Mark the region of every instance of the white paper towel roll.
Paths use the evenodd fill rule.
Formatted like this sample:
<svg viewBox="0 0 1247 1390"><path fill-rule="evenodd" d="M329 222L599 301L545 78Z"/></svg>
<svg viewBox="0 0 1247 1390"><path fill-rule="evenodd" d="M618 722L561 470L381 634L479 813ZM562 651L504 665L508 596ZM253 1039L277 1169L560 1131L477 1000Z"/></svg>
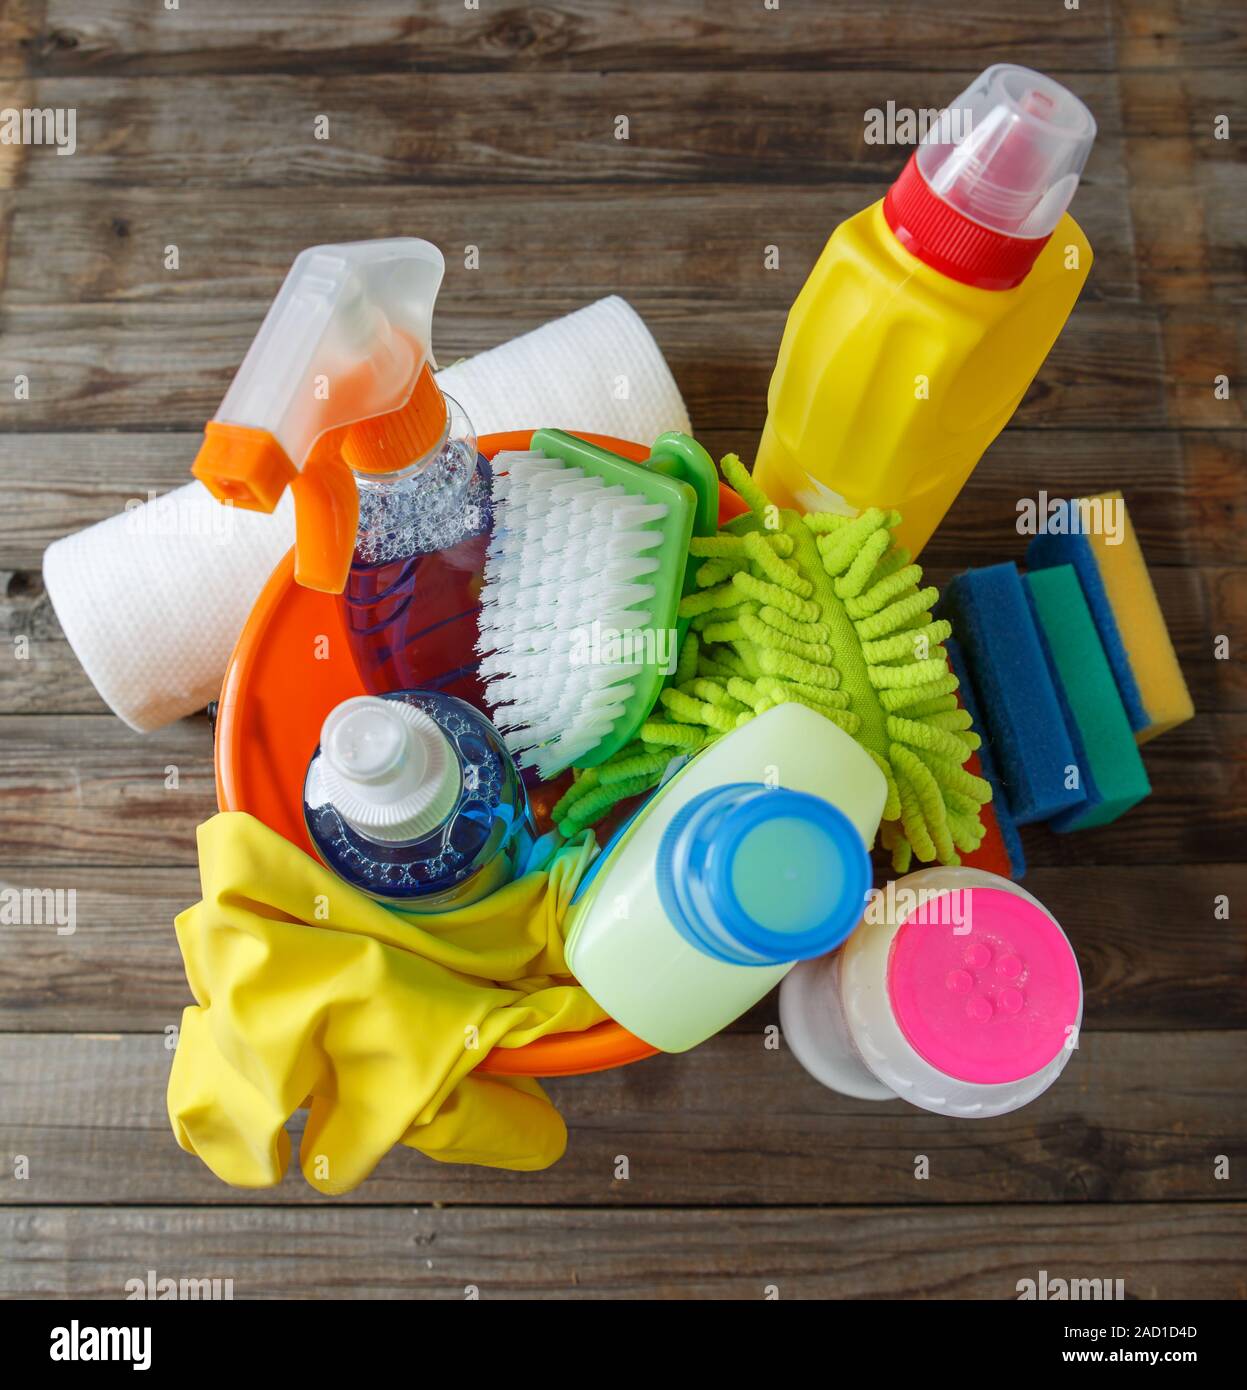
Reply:
<svg viewBox="0 0 1247 1390"><path fill-rule="evenodd" d="M102 698L129 726L143 733L198 710L217 696L232 647L265 581L293 541L293 508L288 492L272 516L222 506L194 481L148 503L141 504L48 546L43 565L45 584L68 641ZM690 430L686 408L657 344L636 312L622 298L609 297L438 373L439 385L465 408L479 434L509 429L548 427L578 429L647 442L666 430Z"/></svg>

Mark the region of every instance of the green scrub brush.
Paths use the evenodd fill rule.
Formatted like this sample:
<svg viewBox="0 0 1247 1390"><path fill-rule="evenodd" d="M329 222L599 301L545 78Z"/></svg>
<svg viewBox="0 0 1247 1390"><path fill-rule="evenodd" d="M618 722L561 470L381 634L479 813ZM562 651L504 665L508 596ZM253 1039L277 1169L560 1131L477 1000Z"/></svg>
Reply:
<svg viewBox="0 0 1247 1390"><path fill-rule="evenodd" d="M802 515L772 506L734 454L722 462L724 476L751 509L712 537L691 541L692 554L702 560L680 612L692 625L683 643L675 677L635 739L606 762L582 774L553 810L559 829L568 837L602 818L617 802L657 784L675 755L694 752L775 704L795 701L815 710L857 738L884 772L889 792L880 834L898 872L907 871L912 858L956 865L959 851L973 852L984 835L978 809L991 799L990 785L962 766L980 741L954 695L959 686L940 643L951 634L951 625L930 615L939 591L921 586L922 571L891 538L900 516L872 508L853 518L828 514Z"/></svg>
<svg viewBox="0 0 1247 1390"><path fill-rule="evenodd" d="M654 707L689 626L676 612L687 581L690 536L715 534L719 487L713 461L690 437L674 433L660 436L644 466L559 430L535 431L528 451L503 451L494 458L494 526L485 566L478 648L487 704L513 755L548 779L573 763L585 768L606 761L631 739Z"/></svg>

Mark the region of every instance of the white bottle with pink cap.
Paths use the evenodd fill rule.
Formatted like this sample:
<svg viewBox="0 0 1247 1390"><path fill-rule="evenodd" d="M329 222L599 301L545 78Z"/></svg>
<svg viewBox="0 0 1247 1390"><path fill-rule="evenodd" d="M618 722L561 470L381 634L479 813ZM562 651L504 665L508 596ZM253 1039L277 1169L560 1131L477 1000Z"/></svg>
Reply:
<svg viewBox="0 0 1247 1390"><path fill-rule="evenodd" d="M783 1037L806 1070L830 1089L860 1099L902 1099L939 1114L983 1118L1004 1114L1031 1102L1054 1082L1077 1047L1083 1004L1081 977L1071 945L1057 922L1033 896L1005 878L970 868L935 868L912 873L873 895L863 922L838 952L799 964L785 979L779 996Z"/></svg>

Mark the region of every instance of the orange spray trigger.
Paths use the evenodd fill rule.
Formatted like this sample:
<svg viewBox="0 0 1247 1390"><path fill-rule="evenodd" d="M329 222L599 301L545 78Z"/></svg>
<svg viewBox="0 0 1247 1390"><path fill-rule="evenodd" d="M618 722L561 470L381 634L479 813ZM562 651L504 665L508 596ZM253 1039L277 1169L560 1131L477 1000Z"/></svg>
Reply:
<svg viewBox="0 0 1247 1390"><path fill-rule="evenodd" d="M294 501L296 525L295 579L302 587L338 595L345 587L353 555L359 510L359 496L355 482L341 455L342 431L335 431L318 442L302 471L290 483Z"/></svg>

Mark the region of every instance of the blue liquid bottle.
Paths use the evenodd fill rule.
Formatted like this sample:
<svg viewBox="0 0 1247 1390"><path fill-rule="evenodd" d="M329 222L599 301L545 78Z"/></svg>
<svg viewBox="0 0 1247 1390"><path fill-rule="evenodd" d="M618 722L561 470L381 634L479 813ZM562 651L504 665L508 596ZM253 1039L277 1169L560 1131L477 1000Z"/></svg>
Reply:
<svg viewBox="0 0 1247 1390"><path fill-rule="evenodd" d="M536 838L522 781L500 735L484 715L464 701L441 692L409 690L382 697L358 696L339 704L324 721L320 744L310 762L304 789L304 815L309 835L323 862L344 880L391 907L410 912L441 912L474 903L510 880L526 863Z"/></svg>
<svg viewBox="0 0 1247 1390"><path fill-rule="evenodd" d="M428 431L394 429L394 422L363 421L349 432L342 453L353 469L359 494L359 521L351 567L341 604L354 662L366 689L376 694L416 688L442 690L478 705L483 704L476 652L481 576L491 523L489 464L477 454L475 433L463 410L426 378L425 394L437 393L432 407L444 405L444 423L428 448ZM422 418L431 413L426 400Z"/></svg>

